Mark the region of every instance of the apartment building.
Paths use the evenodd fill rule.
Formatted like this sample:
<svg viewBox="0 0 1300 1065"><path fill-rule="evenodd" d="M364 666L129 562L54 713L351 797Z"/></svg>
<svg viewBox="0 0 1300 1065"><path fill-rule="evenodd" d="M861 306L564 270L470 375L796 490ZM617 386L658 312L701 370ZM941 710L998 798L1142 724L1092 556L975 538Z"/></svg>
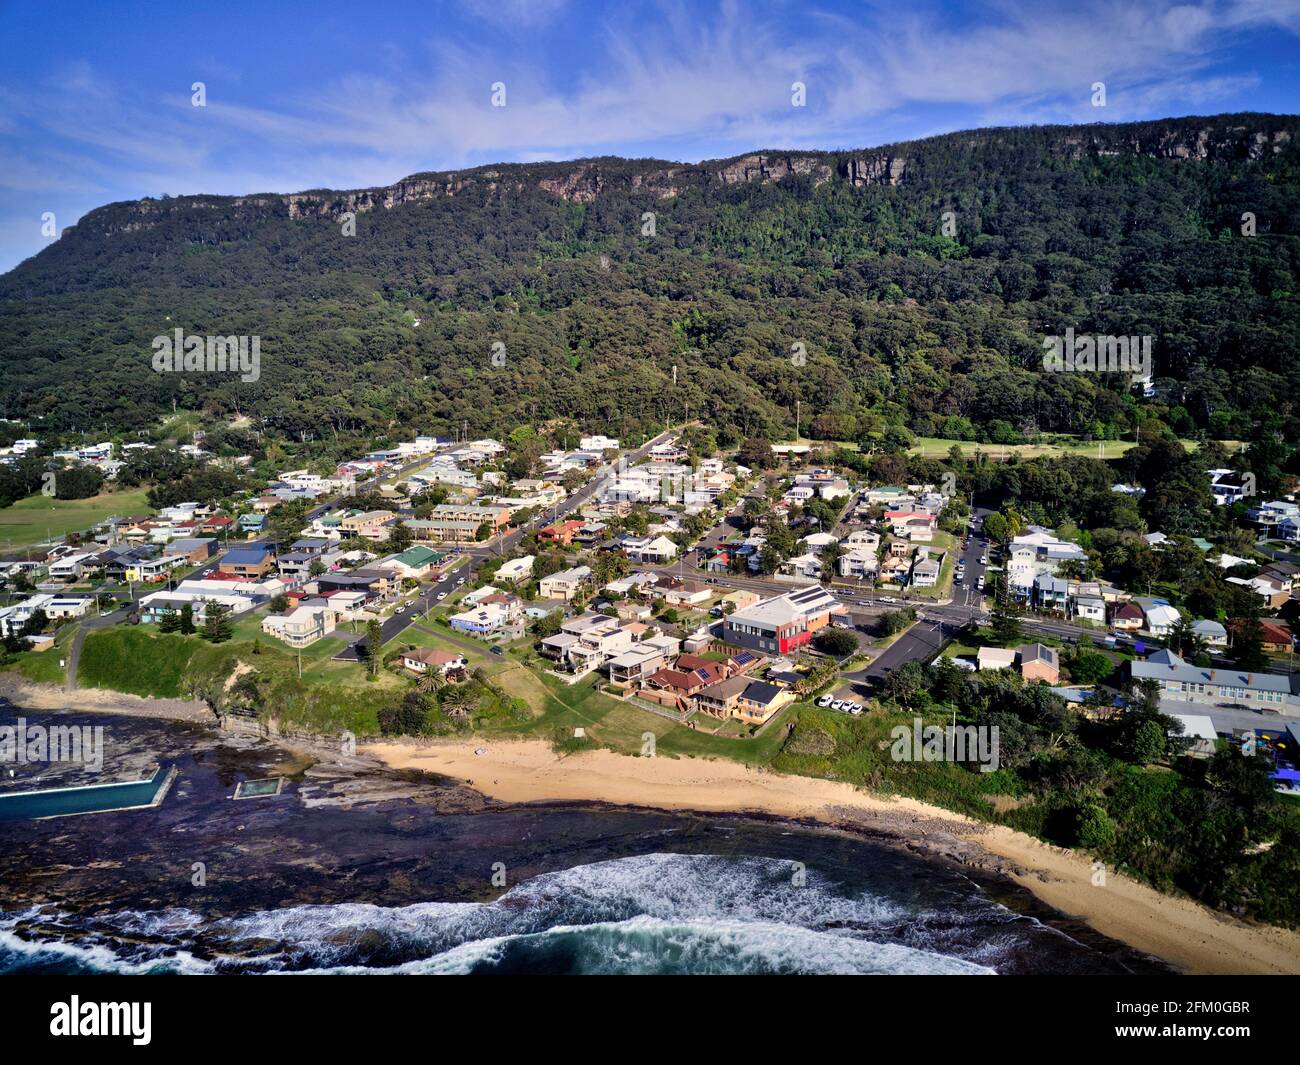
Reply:
<svg viewBox="0 0 1300 1065"><path fill-rule="evenodd" d="M782 654L808 643L815 632L830 623L832 615L845 613L844 609L835 597L818 585L806 588L768 599L746 609L737 611L723 618L723 639L726 643L756 651Z"/></svg>
<svg viewBox="0 0 1300 1065"><path fill-rule="evenodd" d="M1007 578L1012 591L1019 598L1028 599L1032 596L1035 579L1041 574L1056 576L1062 563L1086 561L1086 554L1079 545L1060 539L1048 530L1038 526L1030 526L1024 535L1014 537L1011 543L1006 566Z"/></svg>

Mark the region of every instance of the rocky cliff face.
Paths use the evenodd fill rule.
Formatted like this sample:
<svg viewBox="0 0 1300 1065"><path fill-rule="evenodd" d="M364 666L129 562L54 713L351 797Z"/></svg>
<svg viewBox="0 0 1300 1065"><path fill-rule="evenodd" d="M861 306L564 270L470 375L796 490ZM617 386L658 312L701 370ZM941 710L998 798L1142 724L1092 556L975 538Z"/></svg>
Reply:
<svg viewBox="0 0 1300 1065"><path fill-rule="evenodd" d="M1114 125L993 129L953 134L866 151L842 153L816 152L758 152L730 159L691 164L611 159L577 161L572 163L508 164L463 171L414 175L387 187L348 191L314 190L280 196L195 197L112 205L88 216L104 234L150 227L167 207L224 208L238 215L247 211L285 213L290 219L329 218L451 197L473 190L502 195L536 190L572 203L592 203L611 187L641 190L660 200L676 197L688 189L781 181L793 177L808 177L817 185L841 179L855 187L903 185L923 170L926 152L936 149L994 152L1032 143L1033 149L1074 160L1123 155L1204 162L1258 160L1285 150L1300 131L1300 120L1293 116L1235 115Z"/></svg>

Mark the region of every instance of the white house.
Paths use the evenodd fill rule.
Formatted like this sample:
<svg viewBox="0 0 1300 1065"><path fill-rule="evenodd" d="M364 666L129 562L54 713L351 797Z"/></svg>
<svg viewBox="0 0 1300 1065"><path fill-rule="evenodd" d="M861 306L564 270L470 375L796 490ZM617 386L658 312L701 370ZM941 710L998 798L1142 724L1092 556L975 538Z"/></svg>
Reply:
<svg viewBox="0 0 1300 1065"><path fill-rule="evenodd" d="M1203 640L1209 647L1218 648L1227 647L1228 639L1226 628L1217 621L1209 619L1202 619L1194 622L1192 626L1193 632Z"/></svg>
<svg viewBox="0 0 1300 1065"><path fill-rule="evenodd" d="M267 616L262 623L262 631L296 648L309 646L335 630L336 614L332 608L305 606L296 607L288 614Z"/></svg>
<svg viewBox="0 0 1300 1065"><path fill-rule="evenodd" d="M1178 609L1164 604L1153 604L1149 606L1143 605L1147 631L1157 637L1167 636L1174 626L1182 619Z"/></svg>
<svg viewBox="0 0 1300 1065"><path fill-rule="evenodd" d="M675 542L662 535L651 538L630 538L623 541L622 546L624 552L629 559L635 562L651 564L661 564L669 562L676 557L678 550Z"/></svg>
<svg viewBox="0 0 1300 1065"><path fill-rule="evenodd" d="M531 554L504 562L497 571L493 578L493 583L506 583L515 584L530 577L535 563L535 557Z"/></svg>
<svg viewBox="0 0 1300 1065"><path fill-rule="evenodd" d="M592 451L619 450L621 442L616 438L610 438L602 434L581 437L579 441L579 450Z"/></svg>
<svg viewBox="0 0 1300 1065"><path fill-rule="evenodd" d="M877 553L874 549L863 547L851 547L841 555L839 561L839 571L841 576L863 579L874 577L877 571Z"/></svg>
<svg viewBox="0 0 1300 1065"><path fill-rule="evenodd" d="M1009 584L1016 595L1027 599L1032 593L1035 579L1041 574L1055 576L1061 564L1068 561L1086 561L1086 554L1078 545L1058 538L1047 529L1037 526L1030 526L1025 534L1012 539L1006 567Z"/></svg>

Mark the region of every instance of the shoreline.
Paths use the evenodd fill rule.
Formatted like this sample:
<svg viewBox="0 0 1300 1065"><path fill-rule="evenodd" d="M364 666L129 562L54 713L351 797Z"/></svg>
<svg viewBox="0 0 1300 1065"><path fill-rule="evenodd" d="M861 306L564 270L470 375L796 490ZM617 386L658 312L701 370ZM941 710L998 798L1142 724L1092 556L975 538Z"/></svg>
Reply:
<svg viewBox="0 0 1300 1065"><path fill-rule="evenodd" d="M33 710L63 710L216 725L216 717L206 703L199 700L166 699L137 695L99 688L78 688L70 690L60 686L30 680L13 671L0 671L0 697L21 708Z"/></svg>
<svg viewBox="0 0 1300 1065"><path fill-rule="evenodd" d="M560 756L541 740L468 740L370 743L358 749L394 769L417 769L462 781L490 798L512 803L576 801L709 813L760 813L832 827L873 830L918 849L1005 876L1063 915L1081 920L1100 933L1160 959L1189 974L1300 974L1300 932L1240 920L1214 911L1190 899L1167 895L1107 868L1104 886L1093 886L1093 863L1089 858L1006 827L988 824L915 799L873 794L846 783L780 774L725 761L690 758L634 758L601 749Z"/></svg>

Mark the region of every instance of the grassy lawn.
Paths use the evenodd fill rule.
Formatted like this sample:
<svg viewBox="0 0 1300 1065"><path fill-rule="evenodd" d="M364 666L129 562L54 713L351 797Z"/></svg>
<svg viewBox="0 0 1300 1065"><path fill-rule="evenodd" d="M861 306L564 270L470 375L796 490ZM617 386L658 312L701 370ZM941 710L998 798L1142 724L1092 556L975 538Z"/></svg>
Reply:
<svg viewBox="0 0 1300 1065"><path fill-rule="evenodd" d="M923 762L893 761L891 729L900 725L911 728L914 713L876 710L857 718L804 704L800 705L794 733L774 757L771 766L778 771L845 781L874 790L909 795L987 820L994 816L994 802L1000 797L1018 797L1023 789L1013 774L1005 770L990 773L972 772L952 762ZM945 725L947 714L941 707L936 713L923 715L925 724Z"/></svg>
<svg viewBox="0 0 1300 1065"><path fill-rule="evenodd" d="M1022 458L1030 458L1039 456L1076 454L1108 460L1118 458L1137 445L1131 440L1085 441L1063 436L1055 436L1037 444L986 444L970 441L930 437L919 437L909 453L935 458L943 458L955 444L966 457L978 452L996 459L1016 455ZM1199 445L1196 441L1182 440L1183 447L1193 452ZM1225 446L1231 448L1240 447L1239 442L1224 441Z"/></svg>
<svg viewBox="0 0 1300 1065"><path fill-rule="evenodd" d="M118 626L89 633L84 643L77 679L79 686L101 688L160 698L189 698L194 690L224 695L230 677L250 672L256 676L259 692L255 710L276 716L283 725L327 733L350 730L362 737L377 734L378 709L399 699L409 686L404 679L382 669L372 682L361 664L331 660L345 643L330 636L303 650L300 680L298 654L269 637L237 638L214 646L195 636L158 633L154 626Z"/></svg>
<svg viewBox="0 0 1300 1065"><path fill-rule="evenodd" d="M909 585L905 592L909 597L936 601L950 596L952 592L952 579L956 559L960 550L960 543L954 535L941 530L936 530L933 535L933 542L929 546L932 550L932 555L941 551L945 554L937 583L931 587L917 587Z"/></svg>
<svg viewBox="0 0 1300 1065"><path fill-rule="evenodd" d="M26 651L18 653L12 662L5 667L6 670L14 671L35 682L53 684L61 686L65 683L65 670L60 664L64 657L63 651L57 646L43 652Z"/></svg>
<svg viewBox="0 0 1300 1065"><path fill-rule="evenodd" d="M57 500L38 494L19 501L0 511L0 547L7 551L28 547L52 537L58 539L70 532L84 531L111 515L129 515L149 511L145 488L127 491L106 493L80 500Z"/></svg>
<svg viewBox="0 0 1300 1065"><path fill-rule="evenodd" d="M724 757L752 764L768 764L780 746L786 731L782 723L790 707L759 738L741 739L705 734L595 690L595 680L589 678L570 686L517 665L494 675L493 681L513 697L525 700L538 713L527 723L504 725L500 733L544 738L561 747L597 746L632 755L641 754L644 733L653 733L658 756ZM573 742L573 729L584 727L589 743Z"/></svg>

